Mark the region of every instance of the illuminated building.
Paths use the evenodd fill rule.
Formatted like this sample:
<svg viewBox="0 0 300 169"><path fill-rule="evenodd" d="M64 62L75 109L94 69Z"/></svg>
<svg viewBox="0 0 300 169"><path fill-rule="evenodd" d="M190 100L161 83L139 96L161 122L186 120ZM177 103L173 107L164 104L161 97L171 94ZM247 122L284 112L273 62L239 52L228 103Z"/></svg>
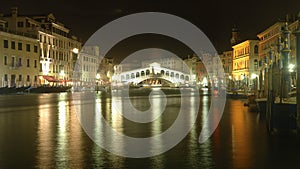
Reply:
<svg viewBox="0 0 300 169"><path fill-rule="evenodd" d="M267 72L271 63L276 67L280 66L279 65L281 45L281 32L283 25L284 27L284 22L277 22L256 36L259 38L259 74L258 72L259 78L259 84L258 88L261 92L260 96L265 97L266 97L267 93L268 86L267 77ZM274 57L270 59L270 51L274 52ZM279 77L279 71L274 70L274 72L272 72L278 76L276 77ZM273 85L275 85L279 84L279 78L278 78L278 82Z"/></svg>
<svg viewBox="0 0 300 169"><path fill-rule="evenodd" d="M253 82L250 81L250 76L251 78L252 74L257 74L258 72L258 40L247 40L245 41L240 43L233 46L233 64L232 77L235 82L235 87L237 87L243 89L247 89L247 88L252 86Z"/></svg>
<svg viewBox="0 0 300 169"><path fill-rule="evenodd" d="M7 87L12 87L17 86L15 87L34 85L38 85L39 63L39 58L38 43L36 39L36 35L27 33L26 35L21 32L14 31L10 31L5 28L6 21L0 20L0 64L0 87L9 86Z"/></svg>
<svg viewBox="0 0 300 169"><path fill-rule="evenodd" d="M232 87L231 85L232 75L231 77L232 73L232 69L233 65L232 61L233 57L233 51L224 51L223 53L219 55L220 59L222 62L223 67L224 69L225 77L227 85L227 86L231 88Z"/></svg>
<svg viewBox="0 0 300 169"><path fill-rule="evenodd" d="M76 79L77 84L75 85L77 86L90 88L95 85L95 80L99 63L100 63L101 58L100 55L100 51L98 46L84 46L80 52L77 61L77 66L75 70L77 70L79 74L78 75L80 76L76 77Z"/></svg>
<svg viewBox="0 0 300 169"><path fill-rule="evenodd" d="M61 23L57 21L53 14L43 15L30 16L18 15L18 7L11 7L11 14L5 15L1 15L0 19L6 21L6 28L10 31L20 32L25 35L34 34L38 43L38 49L40 66L40 77L41 83L51 82L54 79L59 80L64 83L72 80L74 66L78 56L78 51L80 51L82 43L74 36L70 35L70 30ZM50 76L52 80L49 79Z"/></svg>

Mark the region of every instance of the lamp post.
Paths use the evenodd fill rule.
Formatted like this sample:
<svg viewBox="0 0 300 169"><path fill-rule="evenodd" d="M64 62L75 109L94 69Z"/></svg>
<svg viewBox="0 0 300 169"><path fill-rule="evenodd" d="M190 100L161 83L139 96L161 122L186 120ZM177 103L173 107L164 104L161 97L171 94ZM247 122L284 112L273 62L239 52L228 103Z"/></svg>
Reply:
<svg viewBox="0 0 300 169"><path fill-rule="evenodd" d="M284 37L285 37L284 46L281 52L282 59L282 63L283 67L282 68L281 85L281 92L280 103L282 103L282 99L288 97L288 93L290 90L290 83L288 65L290 58L290 52L291 52L289 44L290 43L289 39L290 35L290 31L288 29L287 22L286 24L283 31Z"/></svg>
<svg viewBox="0 0 300 169"><path fill-rule="evenodd" d="M299 97L300 91L300 86L297 85L300 85L300 27L298 26L298 28L294 33L296 37L296 70L297 70L296 74L297 78L296 77L297 81L296 95L297 111L297 118L298 132L300 129L300 105L299 107L300 103L300 95ZM300 23L300 11L298 14L298 24Z"/></svg>

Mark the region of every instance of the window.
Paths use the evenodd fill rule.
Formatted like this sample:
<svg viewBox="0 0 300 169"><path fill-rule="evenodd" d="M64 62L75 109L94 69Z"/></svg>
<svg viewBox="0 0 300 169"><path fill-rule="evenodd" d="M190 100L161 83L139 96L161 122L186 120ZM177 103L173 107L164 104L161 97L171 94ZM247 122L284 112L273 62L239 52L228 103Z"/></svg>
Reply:
<svg viewBox="0 0 300 169"><path fill-rule="evenodd" d="M4 40L4 48L8 48L8 40Z"/></svg>
<svg viewBox="0 0 300 169"><path fill-rule="evenodd" d="M18 58L18 61L17 66L19 66L17 67L22 66L22 58Z"/></svg>
<svg viewBox="0 0 300 169"><path fill-rule="evenodd" d="M254 69L257 70L258 68L258 62L256 58L254 61Z"/></svg>
<svg viewBox="0 0 300 169"><path fill-rule="evenodd" d="M26 44L26 51L30 52L30 44Z"/></svg>
<svg viewBox="0 0 300 169"><path fill-rule="evenodd" d="M27 59L27 67L30 67L30 61L31 60Z"/></svg>
<svg viewBox="0 0 300 169"><path fill-rule="evenodd" d="M19 81L22 81L22 75L19 75Z"/></svg>
<svg viewBox="0 0 300 169"><path fill-rule="evenodd" d="M4 76L4 81L6 81L7 83L8 79L8 75L6 73Z"/></svg>
<svg viewBox="0 0 300 169"><path fill-rule="evenodd" d="M11 49L15 49L15 41L11 41Z"/></svg>
<svg viewBox="0 0 300 169"><path fill-rule="evenodd" d="M7 65L7 56L4 56L4 65Z"/></svg>
<svg viewBox="0 0 300 169"><path fill-rule="evenodd" d="M34 60L34 68L37 68L37 60Z"/></svg>
<svg viewBox="0 0 300 169"><path fill-rule="evenodd" d="M18 27L23 27L24 25L25 24L21 21L17 22L17 24Z"/></svg>
<svg viewBox="0 0 300 169"><path fill-rule="evenodd" d="M150 70L148 68L146 71L146 75L149 75L150 74Z"/></svg>
<svg viewBox="0 0 300 169"><path fill-rule="evenodd" d="M28 74L26 80L28 83L30 80L30 76Z"/></svg>
<svg viewBox="0 0 300 169"><path fill-rule="evenodd" d="M29 24L28 20L26 20L26 27L30 27L30 22Z"/></svg>
<svg viewBox="0 0 300 169"><path fill-rule="evenodd" d="M18 44L18 50L22 50L22 43L20 41Z"/></svg>
<svg viewBox="0 0 300 169"><path fill-rule="evenodd" d="M37 53L38 49L36 45L34 45L34 52Z"/></svg>
<svg viewBox="0 0 300 169"><path fill-rule="evenodd" d="M254 47L254 53L257 54L258 54L258 46L256 44Z"/></svg>
<svg viewBox="0 0 300 169"><path fill-rule="evenodd" d="M14 67L15 65L15 57L12 57L11 66Z"/></svg>
<svg viewBox="0 0 300 169"><path fill-rule="evenodd" d="M135 74L133 73L131 73L131 78L135 78Z"/></svg>
<svg viewBox="0 0 300 169"><path fill-rule="evenodd" d="M37 76L34 76L34 82L37 82Z"/></svg>

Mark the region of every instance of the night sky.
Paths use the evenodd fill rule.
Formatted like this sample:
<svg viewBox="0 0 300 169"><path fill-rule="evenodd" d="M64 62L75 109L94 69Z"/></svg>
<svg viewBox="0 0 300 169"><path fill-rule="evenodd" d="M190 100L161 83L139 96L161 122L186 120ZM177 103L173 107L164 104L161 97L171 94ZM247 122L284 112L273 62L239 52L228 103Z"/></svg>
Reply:
<svg viewBox="0 0 300 169"><path fill-rule="evenodd" d="M235 24L240 31L240 35L241 39L256 39L256 34L262 31L277 21L285 19L287 14L296 15L300 9L300 0L284 0L280 1L268 0L211 0L203 1L205 0L190 1L186 0L176 1L150 0L134 0L130 1L124 0L100 0L94 1L86 0L81 3L74 1L61 1L57 0L47 1L31 0L17 1L12 0L1 2L0 11L6 14L10 12L10 7L14 6L18 6L20 15L44 14L53 13L57 20L65 24L65 26L71 28L72 33L79 37L84 42L96 31L108 22L125 15L140 12L161 12L173 14L183 18L194 24L204 32L212 42L219 53L223 51L231 49L230 43L231 29ZM171 41L168 38L166 42ZM154 40L153 43L158 42Z"/></svg>

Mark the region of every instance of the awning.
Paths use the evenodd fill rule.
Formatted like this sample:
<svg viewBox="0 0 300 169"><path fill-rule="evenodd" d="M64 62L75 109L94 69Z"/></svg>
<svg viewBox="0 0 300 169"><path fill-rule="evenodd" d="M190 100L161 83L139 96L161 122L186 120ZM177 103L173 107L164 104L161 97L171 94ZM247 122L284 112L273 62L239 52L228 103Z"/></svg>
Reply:
<svg viewBox="0 0 300 169"><path fill-rule="evenodd" d="M60 82L60 80L56 79L52 76L48 76L44 75L42 77L49 82Z"/></svg>

